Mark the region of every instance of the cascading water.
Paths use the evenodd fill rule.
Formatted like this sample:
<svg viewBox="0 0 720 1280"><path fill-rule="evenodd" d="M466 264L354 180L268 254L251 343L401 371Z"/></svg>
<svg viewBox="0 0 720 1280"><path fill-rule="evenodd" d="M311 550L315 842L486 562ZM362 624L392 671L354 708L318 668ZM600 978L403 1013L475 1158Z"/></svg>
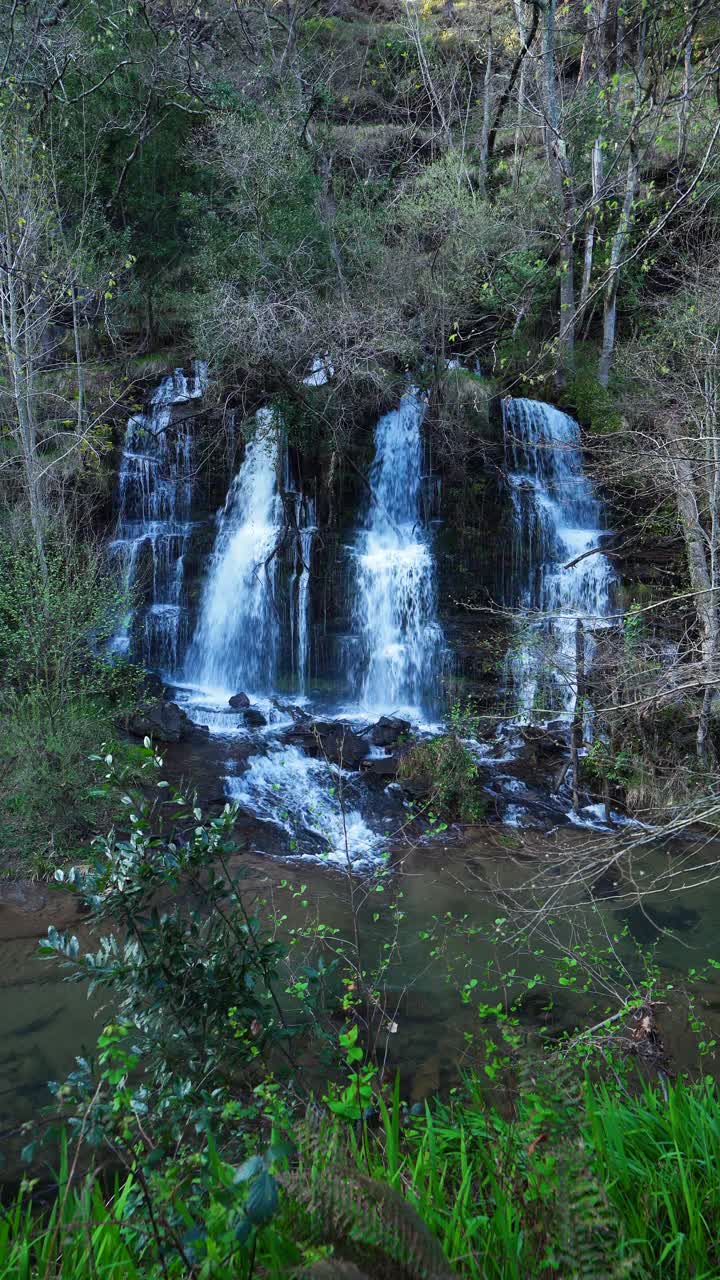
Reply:
<svg viewBox="0 0 720 1280"><path fill-rule="evenodd" d="M591 633L610 611L613 576L608 559L601 552L585 555L600 546L603 533L603 512L589 479L583 473L579 425L570 417L544 402L509 398L503 403L507 475L514 510L516 565L523 581L520 599L510 602L528 612L528 622L507 661L516 714L520 720L571 715L576 701L575 637L578 619L582 620L588 631L587 661L591 658Z"/></svg>
<svg viewBox="0 0 720 1280"><path fill-rule="evenodd" d="M153 395L147 412L134 415L128 421L118 477L118 520L115 537L109 549L120 565L126 595L132 597L140 575L147 573L147 603L143 605L141 618L131 610L110 644L114 652L127 652L135 642L146 665L172 673L177 665L186 617L183 598L185 549L191 531L192 477L192 435L189 423L174 418L174 407L203 396L206 383L206 366L197 361L190 381L180 368L163 380Z"/></svg>
<svg viewBox="0 0 720 1280"><path fill-rule="evenodd" d="M323 760L310 758L297 747L270 743L266 754L250 756L247 770L240 776L225 779L229 797L261 818L283 828L296 846L304 852L318 855L338 864L359 866L368 861L383 846L383 837L370 829L357 809L346 806L344 812L338 798L338 769L329 769Z"/></svg>
<svg viewBox="0 0 720 1280"><path fill-rule="evenodd" d="M306 691L310 661L310 579L314 538L317 532L314 500L296 494L295 499L295 523L297 531L293 571L290 586L290 642L292 670L298 692L303 696Z"/></svg>
<svg viewBox="0 0 720 1280"><path fill-rule="evenodd" d="M279 618L275 596L277 553L284 523L283 506L277 483L279 441L277 421L271 409L263 408L256 413L256 432L246 447L244 461L229 490L224 508L219 515L216 540L200 607L200 615L186 663L187 678L194 685L220 691L266 693L273 688L277 665Z"/></svg>
<svg viewBox="0 0 720 1280"><path fill-rule="evenodd" d="M372 494L365 523L357 536L353 551L354 562L353 641L347 652L351 690L365 710L407 709L416 712L433 704L441 664L442 636L436 615L434 562L429 541L421 522L422 450L421 427L426 403L415 390L403 395L399 408L379 419L375 435L376 454L370 477Z"/></svg>

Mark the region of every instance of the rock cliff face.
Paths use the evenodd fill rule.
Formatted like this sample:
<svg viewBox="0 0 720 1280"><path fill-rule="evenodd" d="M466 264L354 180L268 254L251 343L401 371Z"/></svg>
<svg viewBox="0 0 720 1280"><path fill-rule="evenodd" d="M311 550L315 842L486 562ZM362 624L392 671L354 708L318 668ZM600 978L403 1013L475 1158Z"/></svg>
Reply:
<svg viewBox="0 0 720 1280"><path fill-rule="evenodd" d="M118 452L116 495L116 535L111 545L126 580L130 580L137 606L116 643L170 676L182 673L198 622L220 517L246 454L244 431L255 429L253 419L225 406L221 410L198 394L199 384L189 368L166 379L152 395L144 412L131 418ZM420 519L433 550L437 606L446 649L443 677L446 699L468 690L488 705L496 701L508 624L489 613L474 615L462 607L466 601L491 605L506 596L512 511L501 467L503 452L501 415L489 413L489 388L468 375L460 388L430 397L422 433ZM370 478L377 411L374 405L356 421L346 451L293 440L293 430L282 431L275 463L277 508L270 549L274 584L272 606L278 620L275 688L296 693L303 678L319 687L335 685L347 658L348 637L352 634L357 583L351 565L355 532L373 496ZM456 432L459 419L473 444L461 454L446 447L449 423Z"/></svg>

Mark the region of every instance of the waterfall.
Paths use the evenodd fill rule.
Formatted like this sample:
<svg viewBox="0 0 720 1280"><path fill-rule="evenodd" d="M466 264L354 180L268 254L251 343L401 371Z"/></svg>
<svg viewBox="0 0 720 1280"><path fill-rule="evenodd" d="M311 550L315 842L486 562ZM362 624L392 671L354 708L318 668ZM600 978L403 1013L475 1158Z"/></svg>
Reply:
<svg viewBox="0 0 720 1280"><path fill-rule="evenodd" d="M379 419L375 435L375 457L370 476L372 494L364 527L359 531L353 549L354 597L352 611L353 644L349 647L348 667L352 691L366 709L374 711L404 708L416 712L434 701L442 651L442 635L436 616L434 563L429 540L421 522L422 450L421 427L426 403L415 390L403 395L399 408Z"/></svg>
<svg viewBox="0 0 720 1280"><path fill-rule="evenodd" d="M231 486L217 522L217 534L201 602L199 618L185 668L190 682L201 687L225 691L267 692L275 682L280 624L275 593L279 544L284 526L283 506L277 483L279 443L277 423L272 409L262 408L256 414L256 432L246 447L244 460Z"/></svg>
<svg viewBox="0 0 720 1280"><path fill-rule="evenodd" d="M293 575L290 585L290 639L292 670L299 694L305 694L309 670L310 646L310 578L314 538L317 532L314 500L298 494L295 499L295 521L297 529Z"/></svg>
<svg viewBox="0 0 720 1280"><path fill-rule="evenodd" d="M569 716L573 711L577 690L575 663L575 635L577 619L584 619L587 629L586 660L592 657L592 631L610 611L613 574L607 557L600 553L583 556L601 545L603 530L603 509L587 476L583 472L580 432L575 420L547 404L524 399L504 400L504 421L507 476L513 507L515 532L514 567L522 582L520 598L511 602L528 612L529 619L508 659L507 666L517 714L524 721L536 714Z"/></svg>
<svg viewBox="0 0 720 1280"><path fill-rule="evenodd" d="M196 361L190 380L180 368L162 380L152 397L147 410L128 419L118 477L118 522L109 550L119 565L122 583L129 600L141 589L145 601L129 611L110 645L113 651L123 653L138 645L144 664L172 673L177 667L186 616L183 599L185 550L192 527L192 434L189 423L174 419L174 407L202 397L206 383L206 365Z"/></svg>

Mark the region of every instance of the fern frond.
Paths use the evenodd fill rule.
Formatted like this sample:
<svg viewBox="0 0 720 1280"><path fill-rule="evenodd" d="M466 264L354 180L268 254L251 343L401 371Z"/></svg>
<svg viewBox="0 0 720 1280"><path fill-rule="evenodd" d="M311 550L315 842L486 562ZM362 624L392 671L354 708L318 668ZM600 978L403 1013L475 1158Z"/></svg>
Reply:
<svg viewBox="0 0 720 1280"><path fill-rule="evenodd" d="M306 1178L302 1172L285 1175L283 1181L288 1195L309 1214L315 1240L332 1244L341 1256L369 1267L374 1280L450 1280L452 1274L447 1260L438 1242L417 1213L396 1189L354 1171L325 1168L320 1177Z"/></svg>
<svg viewBox="0 0 720 1280"><path fill-rule="evenodd" d="M557 1256L560 1263L560 1274L568 1280L620 1280L632 1273L632 1260L618 1258L620 1238L619 1223L609 1203L603 1186L591 1168L587 1165L583 1148L580 1143L566 1148L560 1154L558 1164L558 1243Z"/></svg>
<svg viewBox="0 0 720 1280"><path fill-rule="evenodd" d="M321 1259L293 1273L293 1280L371 1280L367 1273L362 1271L351 1262L333 1258Z"/></svg>

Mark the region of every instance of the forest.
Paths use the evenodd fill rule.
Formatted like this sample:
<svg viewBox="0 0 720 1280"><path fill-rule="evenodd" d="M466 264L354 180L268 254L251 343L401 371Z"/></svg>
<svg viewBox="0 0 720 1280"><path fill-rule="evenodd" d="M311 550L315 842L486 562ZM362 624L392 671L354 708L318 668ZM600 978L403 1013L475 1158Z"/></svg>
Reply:
<svg viewBox="0 0 720 1280"><path fill-rule="evenodd" d="M0 0L0 949L4 1047L0 1057L0 1280L451 1280L720 1279L720 787L720 3L700 0Z"/></svg>

